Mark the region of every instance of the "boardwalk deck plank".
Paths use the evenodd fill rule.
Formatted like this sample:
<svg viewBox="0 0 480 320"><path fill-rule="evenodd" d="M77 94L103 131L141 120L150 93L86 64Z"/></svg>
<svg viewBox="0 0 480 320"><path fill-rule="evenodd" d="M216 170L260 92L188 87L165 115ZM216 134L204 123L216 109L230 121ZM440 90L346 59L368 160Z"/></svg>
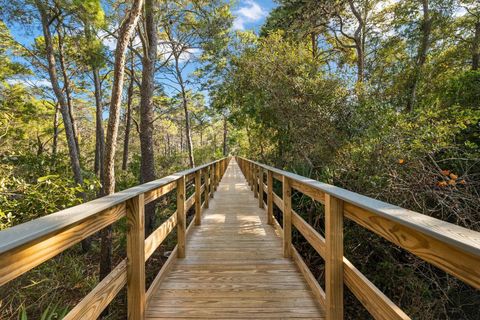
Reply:
<svg viewBox="0 0 480 320"><path fill-rule="evenodd" d="M258 208L258 201L254 198L236 162L232 159L213 199L203 213L201 226L194 226L186 244L186 258L178 259L152 298L147 308L146 319L249 319L253 318L282 319L305 318L310 319L324 319L324 311L318 304L300 272L291 260L283 257L282 241L273 227L267 224L266 210Z"/></svg>

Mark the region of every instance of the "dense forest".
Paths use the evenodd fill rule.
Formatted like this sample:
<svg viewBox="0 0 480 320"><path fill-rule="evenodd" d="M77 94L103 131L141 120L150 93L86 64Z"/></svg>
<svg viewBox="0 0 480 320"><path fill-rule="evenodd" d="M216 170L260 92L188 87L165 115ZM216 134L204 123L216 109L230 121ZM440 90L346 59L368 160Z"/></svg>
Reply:
<svg viewBox="0 0 480 320"><path fill-rule="evenodd" d="M476 0L276 0L268 14L260 1L154 0L0 0L0 230L227 155L240 155L480 232L480 3ZM479 319L480 292L362 228L345 223L345 254L365 275L413 319ZM112 263L125 255L124 223L119 222L0 289L0 319L60 318L111 270ZM323 207L305 197L294 195L294 206L317 231L324 233ZM295 243L319 280L324 277L323 260L295 233ZM146 207L147 235L172 209L165 200ZM346 290L346 315L351 319L371 318L359 302ZM106 319L124 319L125 296L117 298ZM244 20L256 15L262 18L261 25L248 29L239 20L243 13ZM155 269L165 258L160 253L147 268Z"/></svg>

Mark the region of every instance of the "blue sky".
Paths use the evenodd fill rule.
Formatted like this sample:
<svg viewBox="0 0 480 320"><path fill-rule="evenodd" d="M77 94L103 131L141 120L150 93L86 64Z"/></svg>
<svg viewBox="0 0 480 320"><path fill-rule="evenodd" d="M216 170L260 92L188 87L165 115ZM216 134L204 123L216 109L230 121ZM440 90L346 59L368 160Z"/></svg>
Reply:
<svg viewBox="0 0 480 320"><path fill-rule="evenodd" d="M276 5L273 0L231 0L236 2L232 10L232 12L235 17L233 25L233 30L253 30L257 33L263 24L269 13ZM39 24L27 30L24 27L17 24L10 25L12 34L15 39L27 47L31 46L35 38L41 35L41 30ZM24 82L31 85L39 86L50 86L49 80L45 78L36 76L32 76L21 79L13 80L13 82ZM115 47L115 40L111 39L105 38L103 43L112 51ZM187 77L195 68L195 63L185 70ZM25 60L12 57L15 60L22 62ZM166 90L168 94L170 90Z"/></svg>
<svg viewBox="0 0 480 320"><path fill-rule="evenodd" d="M269 12L274 8L276 4L271 0L240 0L233 10L233 13L236 17L234 23L233 28L239 30L250 30L252 29L257 31L264 22Z"/></svg>

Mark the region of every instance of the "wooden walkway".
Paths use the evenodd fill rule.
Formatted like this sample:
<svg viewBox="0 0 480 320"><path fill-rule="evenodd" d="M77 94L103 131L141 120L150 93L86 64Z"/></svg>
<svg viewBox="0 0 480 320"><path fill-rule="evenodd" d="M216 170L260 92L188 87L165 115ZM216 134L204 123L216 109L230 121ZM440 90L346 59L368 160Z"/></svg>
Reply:
<svg viewBox="0 0 480 320"><path fill-rule="evenodd" d="M254 198L252 193L236 162L232 159L213 199L210 203L210 208L204 211L201 226L195 226L187 239L186 258L177 260L148 305L146 315L147 319L187 318L202 319L256 319L260 318L281 319L295 318L324 319L324 312L316 302L302 275L293 262L282 255L282 243L274 228L267 224L266 212L258 207L258 200Z"/></svg>
<svg viewBox="0 0 480 320"><path fill-rule="evenodd" d="M122 289L127 289L128 319L283 319L294 318L344 320L344 289L345 285L375 319L410 320L408 316L343 255L344 220L349 220L457 278L473 288L480 289L480 233L305 177L240 157L228 157L186 170L100 198L0 231L0 287L112 224L126 217L127 256L65 316L64 320L97 319ZM176 190L177 211L145 239L144 230L144 206ZM306 222L291 206L293 188L325 207L325 232L324 236ZM300 233L325 262L325 276L324 291L291 242L292 230ZM149 287L145 289L145 262L175 229L178 244ZM247 180L255 193L266 194L268 212L258 208L259 199L255 199ZM195 192L186 199L185 184L194 180ZM186 212L194 206L195 220L186 227ZM203 213L201 200L214 194L215 198ZM282 212L282 227L272 214L274 206ZM274 180L282 182L282 190L278 195L272 186ZM292 260L283 258L283 246L287 257L291 255ZM202 220L202 226L193 225ZM271 220L275 228L266 223Z"/></svg>

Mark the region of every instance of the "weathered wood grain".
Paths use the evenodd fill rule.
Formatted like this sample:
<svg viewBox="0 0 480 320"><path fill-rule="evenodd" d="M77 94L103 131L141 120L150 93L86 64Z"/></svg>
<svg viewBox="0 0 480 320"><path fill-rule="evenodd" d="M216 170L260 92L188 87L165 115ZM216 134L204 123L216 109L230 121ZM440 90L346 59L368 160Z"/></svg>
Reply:
<svg viewBox="0 0 480 320"><path fill-rule="evenodd" d="M343 277L344 274L343 269L343 201L328 194L325 197L325 234L326 244L325 267L326 305L326 314L328 320L339 320L343 319L343 288L344 284Z"/></svg>
<svg viewBox="0 0 480 320"><path fill-rule="evenodd" d="M146 192L144 196L145 200L145 204L147 204L165 195L170 192L176 188L176 182L174 181L165 185L150 191Z"/></svg>
<svg viewBox="0 0 480 320"><path fill-rule="evenodd" d="M283 257L282 242L275 229L270 226L264 210L260 209L234 161L228 167L219 186L215 199L210 202L210 208L203 213L201 226L192 225L188 228L187 247L188 251L185 258L176 260L172 268L164 277L156 290L150 292L146 319L185 317L196 319L201 318L265 318L278 319L291 317L313 319L324 319L324 313L299 270L293 261Z"/></svg>
<svg viewBox="0 0 480 320"><path fill-rule="evenodd" d="M344 276L345 282L354 295L356 296L374 318L380 320L404 320L411 319L406 314L387 297L356 268L355 268L353 264L344 257L343 259L344 271Z"/></svg>
<svg viewBox="0 0 480 320"><path fill-rule="evenodd" d="M185 196L186 192L185 187L185 180L182 176L181 178L177 180L177 211L176 209L177 217L177 244L178 248L177 255L178 258L185 258L186 250L185 246L186 240L186 205Z"/></svg>
<svg viewBox="0 0 480 320"><path fill-rule="evenodd" d="M145 206L143 193L140 195L126 201L127 233L127 303L128 319L137 320L144 320L145 312L145 251L144 247L145 243L145 235L144 210Z"/></svg>
<svg viewBox="0 0 480 320"><path fill-rule="evenodd" d="M103 311L110 303L127 283L127 276L126 272L127 266L127 261L126 259L121 262L79 303L63 318L64 320L97 319Z"/></svg>
<svg viewBox="0 0 480 320"><path fill-rule="evenodd" d="M269 225L273 225L273 177L271 171L267 171L267 207L267 221Z"/></svg>
<svg viewBox="0 0 480 320"><path fill-rule="evenodd" d="M284 257L291 257L292 230L292 210L291 189L290 180L284 176L283 183L283 194L282 198L283 200L283 236L283 251Z"/></svg>
<svg viewBox="0 0 480 320"><path fill-rule="evenodd" d="M303 259L294 246L292 244L292 258L303 275L308 285L317 299L319 305L325 307L326 301L326 296L324 291L319 284L317 280L311 272L307 265L305 263Z"/></svg>
<svg viewBox="0 0 480 320"><path fill-rule="evenodd" d="M194 198L195 206L195 224L200 226L201 222L201 218L202 210L201 212L202 207L201 202L201 196L202 192L201 187L201 173L202 172L198 171L195 174L195 200Z"/></svg>
<svg viewBox="0 0 480 320"><path fill-rule="evenodd" d="M325 258L325 238L322 236L301 217L296 212L292 210L292 223L297 229L317 252L321 257Z"/></svg>
<svg viewBox="0 0 480 320"><path fill-rule="evenodd" d="M93 216L89 216L84 220L57 232L53 234L47 234L37 239L27 242L16 248L8 251L0 255L0 286L30 270L45 261L53 257L114 222L125 216L125 204L121 204L113 207Z"/></svg>
<svg viewBox="0 0 480 320"><path fill-rule="evenodd" d="M354 221L365 228L372 231L430 263L451 274L474 287L480 290L480 256L472 253L450 243L445 242L433 237L429 234L420 232L407 226L399 224L389 219L353 205L351 204L345 204L345 216L349 219Z"/></svg>
<svg viewBox="0 0 480 320"><path fill-rule="evenodd" d="M423 234L426 234L452 246L456 246L461 250L480 257L480 232L473 231L453 224L387 203L353 192L289 172L278 169L273 167L248 160L249 163L261 166L267 170L271 170L275 177L287 176L291 180L308 186L319 191L333 196L344 201L349 204L365 210L412 229Z"/></svg>
<svg viewBox="0 0 480 320"><path fill-rule="evenodd" d="M278 208L282 213L284 210L284 204L282 198L281 198L274 192L272 193L273 197L273 202Z"/></svg>
<svg viewBox="0 0 480 320"><path fill-rule="evenodd" d="M176 212L171 215L169 219L167 220L151 234L145 240L145 259L146 261L161 244L170 233L177 225L177 216Z"/></svg>

